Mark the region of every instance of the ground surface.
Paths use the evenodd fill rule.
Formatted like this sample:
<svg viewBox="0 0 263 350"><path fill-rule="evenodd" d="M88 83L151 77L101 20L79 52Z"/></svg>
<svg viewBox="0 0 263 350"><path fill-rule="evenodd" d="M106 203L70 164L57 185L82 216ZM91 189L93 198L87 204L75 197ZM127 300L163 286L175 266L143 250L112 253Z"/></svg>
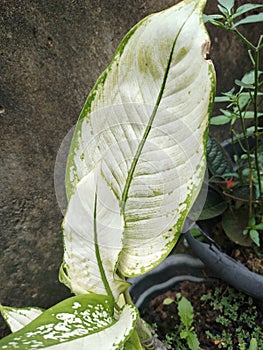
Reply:
<svg viewBox="0 0 263 350"><path fill-rule="evenodd" d="M262 316L256 306L250 298L225 285L220 282L211 280L212 281L201 283L197 283L186 281L177 286L173 289L153 299L149 304L142 312L142 317L149 323L157 326L157 332L161 340L170 339L171 349L178 350L190 349L185 344L184 340L180 340L180 331L184 328L178 315L176 297L177 293L179 293L187 298L192 304L194 311L194 321L191 328L196 332L200 345L203 350L208 350L225 349L229 350L248 349L251 337L257 335L259 344L259 350L263 350ZM209 296L206 300L202 300L203 296L210 293L213 297L213 302L212 306ZM168 298L176 301L168 305L164 305L164 300ZM215 292L219 286L221 289Z"/></svg>

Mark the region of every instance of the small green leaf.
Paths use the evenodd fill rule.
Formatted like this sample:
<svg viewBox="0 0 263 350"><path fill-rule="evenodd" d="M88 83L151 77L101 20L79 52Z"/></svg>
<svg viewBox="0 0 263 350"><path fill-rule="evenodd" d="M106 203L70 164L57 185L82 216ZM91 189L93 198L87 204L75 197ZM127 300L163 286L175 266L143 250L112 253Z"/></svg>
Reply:
<svg viewBox="0 0 263 350"><path fill-rule="evenodd" d="M233 28L235 28L240 25L246 24L255 23L263 22L263 12L255 15L253 15L247 16L247 17L237 22L233 25Z"/></svg>
<svg viewBox="0 0 263 350"><path fill-rule="evenodd" d="M224 28L224 29L228 27L223 23L217 20L211 19L210 18L209 22L214 25L220 27ZM223 15L222 17L224 18Z"/></svg>
<svg viewBox="0 0 263 350"><path fill-rule="evenodd" d="M249 227L252 227L250 228L254 227L254 226L256 222L256 220L254 216L252 216L249 220L248 225L249 223Z"/></svg>
<svg viewBox="0 0 263 350"><path fill-rule="evenodd" d="M231 120L231 118L227 116L223 115L219 115L217 116L211 117L209 122L211 126L212 125L224 125L230 122Z"/></svg>
<svg viewBox="0 0 263 350"><path fill-rule="evenodd" d="M251 98L249 93L241 93L238 97L238 104L240 109L242 110L246 107L248 106L251 101Z"/></svg>
<svg viewBox="0 0 263 350"><path fill-rule="evenodd" d="M258 344L256 338L252 338L250 342L249 349L247 350L258 350Z"/></svg>
<svg viewBox="0 0 263 350"><path fill-rule="evenodd" d="M263 223L262 223L255 225L254 228L258 230L263 230Z"/></svg>
<svg viewBox="0 0 263 350"><path fill-rule="evenodd" d="M228 10L229 14L231 11L231 10L234 6L234 4L235 0L218 0L219 3Z"/></svg>
<svg viewBox="0 0 263 350"><path fill-rule="evenodd" d="M235 80L235 84L241 87L249 89L254 89L254 85L246 83L243 82L237 79Z"/></svg>
<svg viewBox="0 0 263 350"><path fill-rule="evenodd" d="M209 171L214 175L219 175L221 176L225 174L225 173L229 173L233 172L233 167L230 158L226 152L223 148L214 138L210 137L208 138L207 147L207 163Z"/></svg>
<svg viewBox="0 0 263 350"><path fill-rule="evenodd" d="M244 160L248 159L248 155L246 154L242 154L240 158L243 160Z"/></svg>
<svg viewBox="0 0 263 350"><path fill-rule="evenodd" d="M249 228L248 230L247 228L243 230L243 235L247 235L249 231Z"/></svg>
<svg viewBox="0 0 263 350"><path fill-rule="evenodd" d="M249 235L253 242L259 247L260 247L260 240L258 231L257 231L253 229L252 228L249 232Z"/></svg>
<svg viewBox="0 0 263 350"><path fill-rule="evenodd" d="M230 118L231 118L233 113L231 111L223 109L220 109L220 110L223 114L224 115Z"/></svg>
<svg viewBox="0 0 263 350"><path fill-rule="evenodd" d="M217 103L226 102L230 102L232 101L230 97L230 96L225 95L223 96L216 96L215 98L215 102Z"/></svg>
<svg viewBox="0 0 263 350"><path fill-rule="evenodd" d="M210 22L217 19L224 19L224 16L216 14L214 15L208 15L204 14L203 17L204 23Z"/></svg>
<svg viewBox="0 0 263 350"><path fill-rule="evenodd" d="M198 220L205 220L221 215L227 208L227 204L225 200L222 196L222 195L215 191L209 188L205 204Z"/></svg>
<svg viewBox="0 0 263 350"><path fill-rule="evenodd" d="M235 18L249 11L254 10L258 8L263 7L263 5L255 4L248 3L248 4L241 5L241 6L237 8L236 12L233 16L233 18Z"/></svg>
<svg viewBox="0 0 263 350"><path fill-rule="evenodd" d="M164 305L169 305L175 302L175 300L171 298L168 297L164 299L163 304Z"/></svg>
<svg viewBox="0 0 263 350"><path fill-rule="evenodd" d="M186 339L187 338L189 333L188 330L183 329L183 330L180 331L180 338L182 339Z"/></svg>
<svg viewBox="0 0 263 350"><path fill-rule="evenodd" d="M242 185L244 186L240 186L233 188L232 193L233 196L237 198L237 200L241 200L249 201L250 197L250 189L249 185ZM252 188L252 200L256 200L256 190L254 185Z"/></svg>
<svg viewBox="0 0 263 350"><path fill-rule="evenodd" d="M194 312L192 304L183 296L182 296L180 300L178 302L178 313L182 323L183 323L186 328L190 328L193 322Z"/></svg>
<svg viewBox="0 0 263 350"><path fill-rule="evenodd" d="M223 213L222 220L222 225L225 232L229 239L236 243L237 244L244 246L251 246L252 242L251 238L248 236L244 236L243 234L243 230L247 227L248 219L248 209L244 208L240 208L236 210L228 210Z"/></svg>
<svg viewBox="0 0 263 350"><path fill-rule="evenodd" d="M241 81L242 83L250 85L254 84L255 78L255 74L253 70L246 72L242 78Z"/></svg>
<svg viewBox="0 0 263 350"><path fill-rule="evenodd" d="M254 112L252 111L245 111L247 112L242 112L242 114L243 118L248 119L254 119ZM262 116L263 114L263 113L259 113L258 111L257 116L258 118Z"/></svg>
<svg viewBox="0 0 263 350"><path fill-rule="evenodd" d="M200 344L196 334L193 332L188 332L188 335L186 339L187 339L187 343L190 349L193 350L199 350L200 348Z"/></svg>
<svg viewBox="0 0 263 350"><path fill-rule="evenodd" d="M221 13L226 17L228 14L228 10L224 7L220 5L218 5L218 8Z"/></svg>
<svg viewBox="0 0 263 350"><path fill-rule="evenodd" d="M248 127L246 130L248 135L253 135L255 131L255 126L251 126L253 127Z"/></svg>

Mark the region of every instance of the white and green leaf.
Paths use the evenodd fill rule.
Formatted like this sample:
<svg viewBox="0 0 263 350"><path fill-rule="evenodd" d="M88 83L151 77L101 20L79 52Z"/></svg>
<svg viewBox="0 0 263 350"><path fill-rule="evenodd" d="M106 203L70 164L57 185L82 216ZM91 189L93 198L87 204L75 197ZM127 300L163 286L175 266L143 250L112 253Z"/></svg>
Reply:
<svg viewBox="0 0 263 350"><path fill-rule="evenodd" d="M34 307L21 308L17 308L0 305L0 311L4 319L12 332L15 332L19 330L28 324L40 315L41 315L44 310L40 308Z"/></svg>
<svg viewBox="0 0 263 350"><path fill-rule="evenodd" d="M117 317L114 313L114 303L113 298L101 295L89 294L72 297L65 300L45 311L33 321L18 331L0 340L0 348L4 350L19 349L24 349L29 350L34 349L67 350L98 349L105 350L122 349L127 340L130 338L134 331L138 315L135 307L127 304L121 311Z"/></svg>
<svg viewBox="0 0 263 350"><path fill-rule="evenodd" d="M68 199L78 196L82 185L81 181L103 160L101 174L119 203L120 213L124 218L123 246L119 261L119 270L125 277L140 274L153 268L169 253L176 241L189 211L199 192L205 171L205 146L209 111L213 97L215 81L213 65L205 58L209 45L209 39L203 23L202 14L205 0L187 0L159 13L151 15L140 22L128 33L117 50L111 64L101 76L89 96L78 121L73 139L67 166L66 183ZM82 260L86 252L83 247L79 262L86 272L86 265ZM80 229L84 236L88 231L82 223ZM66 254L68 254L67 240L72 238L65 236ZM95 194L86 192L89 199ZM110 230L108 235L113 239ZM103 197L103 191L99 196Z"/></svg>
<svg viewBox="0 0 263 350"><path fill-rule="evenodd" d="M123 218L120 212L119 204L115 196L100 174L100 166L96 167L78 183L69 203L67 212L63 224L64 246L65 250L63 263L60 272L60 280L69 287L74 294L84 294L90 292L100 294L111 295L117 301L120 293L130 285L124 280L117 276L116 271L121 250L122 250Z"/></svg>

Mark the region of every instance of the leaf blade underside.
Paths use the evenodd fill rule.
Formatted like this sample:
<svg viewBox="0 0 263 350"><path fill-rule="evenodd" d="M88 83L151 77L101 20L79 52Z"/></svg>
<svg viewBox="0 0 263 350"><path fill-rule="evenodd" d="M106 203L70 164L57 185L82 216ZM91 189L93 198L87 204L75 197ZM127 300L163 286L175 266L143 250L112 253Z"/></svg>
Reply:
<svg viewBox="0 0 263 350"><path fill-rule="evenodd" d="M124 276L132 276L148 271L160 262L169 252L175 243L182 228L185 218L199 191L204 174L205 164L205 144L209 111L213 97L215 80L213 66L204 58L209 42L202 20L202 11L205 1L193 1L181 3L160 13L152 15L141 21L126 37L118 50L110 66L103 74L89 96L81 114L73 140L67 168L67 191L69 199L74 191L76 184L103 159L102 175L116 197L124 217L123 248L119 263L119 269Z"/></svg>
<svg viewBox="0 0 263 350"><path fill-rule="evenodd" d="M60 270L60 280L69 287L74 294L96 293L113 296L117 302L120 293L130 285L124 280L117 276L116 271L120 253L122 249L123 220L117 199L100 175L100 167L94 169L77 184L75 193L72 195L63 224L64 251L63 263Z"/></svg>
<svg viewBox="0 0 263 350"><path fill-rule="evenodd" d="M15 332L19 330L25 326L39 316L43 311L45 311L40 308L34 307L21 308L17 308L0 305L0 311L2 315L9 327L12 332Z"/></svg>

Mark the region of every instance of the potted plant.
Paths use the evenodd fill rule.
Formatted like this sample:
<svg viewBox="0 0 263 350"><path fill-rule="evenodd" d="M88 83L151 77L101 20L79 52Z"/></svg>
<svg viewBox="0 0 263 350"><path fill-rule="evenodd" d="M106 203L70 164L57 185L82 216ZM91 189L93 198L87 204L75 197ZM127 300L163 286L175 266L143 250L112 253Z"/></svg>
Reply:
<svg viewBox="0 0 263 350"><path fill-rule="evenodd" d="M231 138L221 144L212 137L208 137L207 150L207 159L209 174L207 198L196 227L185 233L185 238L195 254L204 262L202 277L199 275L200 261L196 259L195 266L191 266L191 274L187 268L189 264L187 255L184 263L185 273L174 274L174 278L168 278L171 271L180 271L180 257L175 269L175 262L168 259L164 265L144 277L139 277L131 291L140 308L143 309L142 314L147 321L155 324L159 333L163 334L163 339L175 349L199 349L200 343L208 348L238 348L261 349L262 339L260 338L263 301L263 280L260 270L257 274L251 271L221 251L216 242L229 249L224 243L227 239L237 246L252 247L257 254L253 256L253 263L262 267L262 216L263 211L262 202L262 123L260 127L262 93L260 79L262 73L255 63L261 60L253 60L253 55L259 55L262 49L261 40L255 48L237 31L237 26L262 20L262 14L249 16L239 21L239 16L263 6L246 4L234 9L234 2L219 1L220 15L207 16L207 20L226 29L236 32L252 51L253 70L244 74L242 78L236 81L238 90L233 89L214 100L217 104L227 103L225 109L220 109L221 115L211 116L210 125L222 125L229 124ZM238 290L254 297L254 307L247 305L246 310L259 318L257 322L253 318L252 327L249 331L244 329L244 319L249 320L251 316L246 315L240 305L253 302ZM212 283L213 295L199 295L199 288L203 294L210 282L207 276L218 277L238 289L234 290L214 279ZM195 303L195 308L187 301L180 305L182 300L177 298L178 292L182 293ZM190 281L190 292L186 292L187 286L180 287L181 281ZM209 299L213 305L213 311L207 310L204 301ZM212 332L203 328L199 329L199 324L210 324ZM221 311L213 328L214 313L218 313L218 308ZM207 239L209 243L200 242L200 232ZM202 283L194 283L197 274L199 279L206 276ZM226 326L220 334L220 324ZM137 291L142 292L137 300ZM258 330L257 335L253 332L254 328ZM154 282L149 287L149 279ZM239 325L235 323L237 319L241 321ZM228 334L227 325L231 326ZM162 280L168 275L167 281ZM237 302L240 297L241 303ZM216 287L218 282L220 287ZM216 291L220 288L221 292Z"/></svg>
<svg viewBox="0 0 263 350"><path fill-rule="evenodd" d="M210 125L229 125L230 139L221 145L213 138L208 139L207 150L207 156L209 175L209 183L207 199L197 224L213 239L209 242L213 247L196 242L188 232L186 238L196 254L212 268L224 280L258 299L261 306L263 305L262 248L263 240L263 176L262 169L263 161L262 104L262 86L260 60L263 45L261 36L255 46L238 30L240 25L263 21L262 13L250 15L250 11L260 9L262 5L245 4L235 8L235 1L219 1L219 14L206 16L207 21L226 30L233 32L247 46L252 68L249 72L245 72L240 80L236 79L234 88L215 98L215 102L221 106L219 115L211 116ZM212 240L216 241L224 251L233 257L237 257L254 272L248 270L223 253L211 242ZM240 19L240 15L247 16Z"/></svg>
<svg viewBox="0 0 263 350"><path fill-rule="evenodd" d="M217 349L262 349L262 326L260 313L256 306L253 302L252 298L240 292L219 280L211 279L196 283L188 280L175 284L167 290L154 297L142 308L141 315L157 332L160 338L167 346L167 348L180 350L193 349L191 350L202 349L210 350Z"/></svg>
<svg viewBox="0 0 263 350"><path fill-rule="evenodd" d="M213 65L206 57L209 46L209 39L203 23L203 11L206 0L187 0L159 13L147 17L140 22L125 36L108 68L102 73L88 97L75 128L66 170L66 187L68 206L63 225L64 256L60 271L60 281L69 287L74 296L63 301L45 311L35 308L18 309L2 306L1 311L14 333L0 340L1 349L77 349L89 348L137 350L144 349L167 349L166 345L159 341L142 319L129 294L127 278L144 274L152 269L165 259L179 238L188 214L196 199L202 185L206 167L205 154L208 120L214 98L215 76Z"/></svg>

